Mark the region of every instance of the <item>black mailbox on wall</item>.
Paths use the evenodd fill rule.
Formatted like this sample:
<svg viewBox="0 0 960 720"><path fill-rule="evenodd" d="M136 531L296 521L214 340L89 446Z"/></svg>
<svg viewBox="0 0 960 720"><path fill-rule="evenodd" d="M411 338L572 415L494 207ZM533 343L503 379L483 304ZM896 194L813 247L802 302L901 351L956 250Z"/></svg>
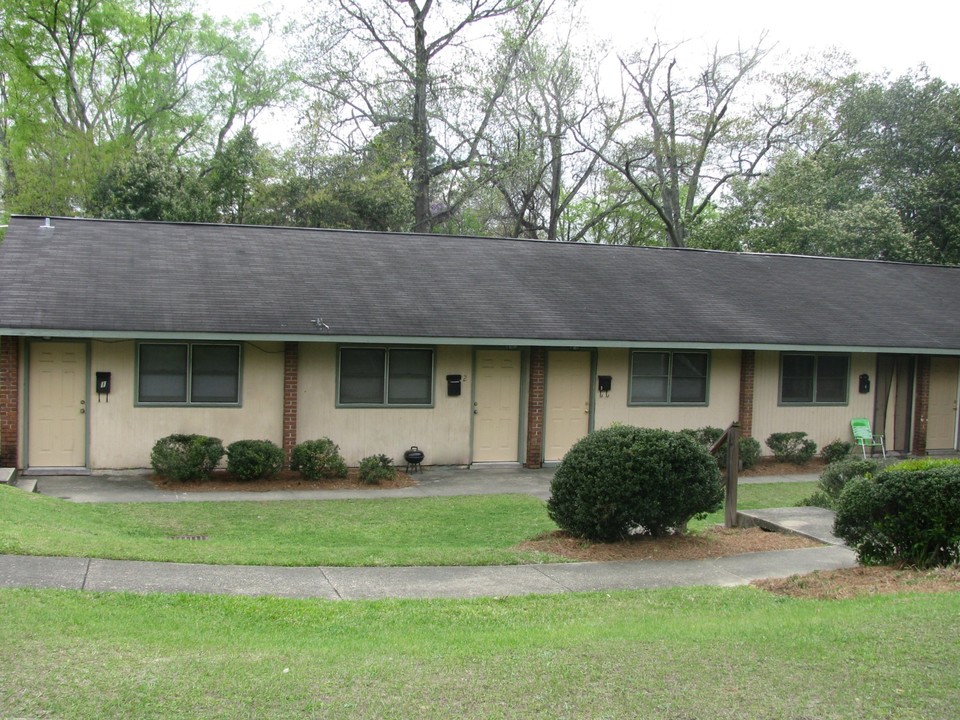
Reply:
<svg viewBox="0 0 960 720"><path fill-rule="evenodd" d="M96 387L96 392L99 400L100 396L103 395L109 396L111 389L111 372L96 371L95 375Z"/></svg>
<svg viewBox="0 0 960 720"><path fill-rule="evenodd" d="M447 387L447 395L452 397L461 396L462 376L458 374L446 375Z"/></svg>

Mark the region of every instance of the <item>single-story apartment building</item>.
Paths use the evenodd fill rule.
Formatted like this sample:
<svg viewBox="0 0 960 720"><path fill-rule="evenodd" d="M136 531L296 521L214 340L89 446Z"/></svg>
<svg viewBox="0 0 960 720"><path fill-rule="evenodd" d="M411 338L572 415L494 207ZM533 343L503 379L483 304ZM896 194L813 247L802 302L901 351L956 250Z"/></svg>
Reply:
<svg viewBox="0 0 960 720"><path fill-rule="evenodd" d="M296 443L325 436L336 441L349 464L381 452L400 462L404 451L418 445L429 464L521 463L533 467L559 461L573 443L592 429L619 423L674 429L729 425L733 421L761 442L773 432L804 430L821 446L837 439L851 440L850 419L867 416L893 451L918 454L957 450L960 361L960 268L856 260L417 234L13 216L0 249L0 464L40 472L148 467L154 441L171 433L203 433L223 440L270 439L290 451Z"/></svg>

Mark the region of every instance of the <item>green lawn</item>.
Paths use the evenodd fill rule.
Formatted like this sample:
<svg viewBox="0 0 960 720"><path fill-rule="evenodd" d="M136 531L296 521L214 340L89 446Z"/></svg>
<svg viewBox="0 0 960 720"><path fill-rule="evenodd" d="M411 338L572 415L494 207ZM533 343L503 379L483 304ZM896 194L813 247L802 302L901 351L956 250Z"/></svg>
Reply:
<svg viewBox="0 0 960 720"><path fill-rule="evenodd" d="M0 622L0 715L18 717L99 718L636 718L654 719L746 718L797 720L954 719L960 703L960 594L879 596L849 601L815 601L778 598L753 588L685 588L669 590L455 601L333 602L234 597L108 594L28 590L0 590L4 621Z"/></svg>
<svg viewBox="0 0 960 720"><path fill-rule="evenodd" d="M100 504L80 505L0 487L0 552L200 563L305 566L327 565L356 566L512 564L543 561L539 554L519 552L511 548L527 538L556 527L546 515L542 501L526 496L488 496L447 498L366 500ZM206 541L172 539L184 535L206 535Z"/></svg>
<svg viewBox="0 0 960 720"><path fill-rule="evenodd" d="M557 528L546 514L544 503L529 496L507 495L416 499L170 503L78 504L0 486L0 553L70 556L201 563L307 566L483 565L557 561L539 554L514 550L518 543ZM738 502L742 508L791 505L812 490L812 483L742 486ZM722 511L690 526L694 529L724 521ZM172 539L184 535L206 535L206 541Z"/></svg>

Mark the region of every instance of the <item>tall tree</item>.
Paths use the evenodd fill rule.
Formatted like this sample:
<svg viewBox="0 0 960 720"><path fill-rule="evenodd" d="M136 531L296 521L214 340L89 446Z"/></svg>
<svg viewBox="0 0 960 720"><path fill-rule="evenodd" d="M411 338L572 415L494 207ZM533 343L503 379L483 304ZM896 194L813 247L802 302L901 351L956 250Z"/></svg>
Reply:
<svg viewBox="0 0 960 720"><path fill-rule="evenodd" d="M912 236L912 259L923 262L960 264L960 87L930 76L922 69L890 82L876 81L865 85L840 109L843 138L848 153L863 162L863 182L882 196L897 212L903 226Z"/></svg>
<svg viewBox="0 0 960 720"><path fill-rule="evenodd" d="M398 125L405 127L414 200L413 229L425 232L452 215L465 199L471 186L461 175L477 165L483 141L500 100L515 75L516 64L524 46L550 10L552 0L448 0L442 4L433 0L332 0L315 21L316 32L307 51L311 70L306 81L317 90L335 122L334 135L346 147L364 146L379 130ZM482 52L489 42L484 33L506 33L512 48L492 65Z"/></svg>
<svg viewBox="0 0 960 720"><path fill-rule="evenodd" d="M63 187L46 192L42 202L67 212L80 212L94 178L142 151L178 154L211 152L221 147L232 127L251 121L259 111L281 96L287 77L284 67L276 67L264 57L265 24L258 19L218 25L208 17L196 17L181 0L0 0L3 22L0 32L0 81L3 91L2 148L7 200L17 210L30 211L39 200L32 191L52 169Z"/></svg>
<svg viewBox="0 0 960 720"><path fill-rule="evenodd" d="M761 64L770 53L763 36L757 44L724 54L716 48L695 72L684 72L680 55L681 45L669 46L658 40L621 61L627 97L632 109L622 120L620 139L613 150L602 153L604 160L619 171L661 220L668 245L679 247L686 246L690 230L710 207L715 197L734 178L754 178L771 151L793 143L806 114L817 106L821 90L815 85L781 84L781 94L764 97L758 94Z"/></svg>
<svg viewBox="0 0 960 720"><path fill-rule="evenodd" d="M885 260L906 260L911 258L911 236L903 228L895 209L864 183L860 164L840 155L836 146L831 145L817 153L802 154L791 152L779 157L771 169L754 182L736 181L728 207L699 225L691 235L690 245L737 251L763 252Z"/></svg>
<svg viewBox="0 0 960 720"><path fill-rule="evenodd" d="M601 95L598 58L592 49L578 49L573 41L575 18L570 18L566 33L555 37L540 33L525 44L519 56L516 79L505 92L504 100L491 129L484 154L491 170L490 179L502 196L505 223L500 234L556 240L580 241L622 203L580 203L585 194L592 190L597 169L602 165L598 153L585 147L579 140L585 134L602 153L612 140L611 125L602 121L605 101Z"/></svg>
<svg viewBox="0 0 960 720"><path fill-rule="evenodd" d="M960 89L919 71L891 82L885 78L850 76L837 85L836 104L818 116L819 131L816 140L778 158L755 182L737 181L712 220L694 231L690 243L708 247L940 263L960 263Z"/></svg>

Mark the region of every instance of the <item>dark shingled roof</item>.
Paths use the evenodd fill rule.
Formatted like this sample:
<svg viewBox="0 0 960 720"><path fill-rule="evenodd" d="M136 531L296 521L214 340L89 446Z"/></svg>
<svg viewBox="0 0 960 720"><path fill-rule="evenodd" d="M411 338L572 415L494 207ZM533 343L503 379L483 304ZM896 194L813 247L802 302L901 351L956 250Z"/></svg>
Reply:
<svg viewBox="0 0 960 720"><path fill-rule="evenodd" d="M13 217L0 250L0 333L165 336L169 334L304 339L396 338L528 343L765 346L960 350L960 268L789 256L574 244L520 240L242 226L110 221L52 218L48 230L43 218ZM330 329L321 329L310 322L319 317Z"/></svg>

